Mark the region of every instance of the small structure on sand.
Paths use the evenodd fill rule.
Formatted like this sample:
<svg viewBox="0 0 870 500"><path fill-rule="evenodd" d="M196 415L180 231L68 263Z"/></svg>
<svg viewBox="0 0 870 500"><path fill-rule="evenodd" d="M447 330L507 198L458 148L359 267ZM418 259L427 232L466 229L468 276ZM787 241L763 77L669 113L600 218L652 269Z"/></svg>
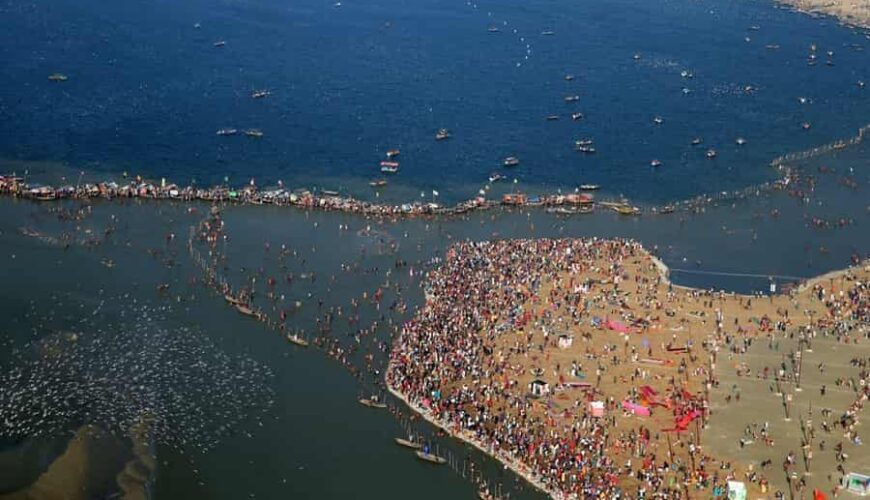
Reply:
<svg viewBox="0 0 870 500"><path fill-rule="evenodd" d="M548 395L550 391L550 388L548 383L540 379L534 379L529 385L529 390L532 396L537 397L542 397Z"/></svg>

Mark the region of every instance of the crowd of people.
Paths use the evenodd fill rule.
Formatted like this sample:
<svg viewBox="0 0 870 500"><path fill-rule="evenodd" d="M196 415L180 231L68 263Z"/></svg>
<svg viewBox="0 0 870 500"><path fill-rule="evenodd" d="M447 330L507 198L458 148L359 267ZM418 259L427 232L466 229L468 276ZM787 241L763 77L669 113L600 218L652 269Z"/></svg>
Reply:
<svg viewBox="0 0 870 500"><path fill-rule="evenodd" d="M386 377L392 391L434 422L492 454L554 497L661 498L689 497L694 490L717 498L727 495L727 480L747 481L754 492L769 492L770 472L716 458L700 442L701 428L714 413L710 393L721 390L716 368L721 348L730 358L744 351L756 338L816 334L839 335L856 329L868 336L868 283L854 280L850 288L834 292L815 286L815 308L827 314L789 315L786 305L797 296L771 299L680 288L670 284L661 265L634 241L587 239L462 242L451 247L443 262L426 276L426 305L405 325L394 345ZM844 430L854 429L858 411L867 399L866 368L861 373L855 403L843 413ZM801 476L788 486L795 492L808 486ZM859 342L854 332L842 341ZM728 398L741 396L736 386ZM572 342L579 335L583 349ZM593 402L605 411L595 412Z"/></svg>

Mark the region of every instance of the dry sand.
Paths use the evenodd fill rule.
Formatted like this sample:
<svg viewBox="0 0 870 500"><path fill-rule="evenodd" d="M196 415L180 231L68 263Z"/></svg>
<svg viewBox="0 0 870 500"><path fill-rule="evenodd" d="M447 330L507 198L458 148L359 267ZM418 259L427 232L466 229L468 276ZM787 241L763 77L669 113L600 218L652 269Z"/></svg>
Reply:
<svg viewBox="0 0 870 500"><path fill-rule="evenodd" d="M779 0L781 3L792 6L801 11L811 13L817 13L835 16L845 23L857 26L870 27L870 0Z"/></svg>

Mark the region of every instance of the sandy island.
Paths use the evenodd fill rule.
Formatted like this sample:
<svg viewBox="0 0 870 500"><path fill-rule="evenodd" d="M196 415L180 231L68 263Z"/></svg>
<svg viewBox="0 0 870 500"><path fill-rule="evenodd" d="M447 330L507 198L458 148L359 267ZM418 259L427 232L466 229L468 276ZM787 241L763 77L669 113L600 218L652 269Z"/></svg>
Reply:
<svg viewBox="0 0 870 500"><path fill-rule="evenodd" d="M863 450L857 421L867 397L870 320L870 265L857 266L772 297L739 295L676 287L667 280L667 268L634 241L587 239L462 242L451 247L442 263L426 277L426 304L397 336L386 377L390 391L433 423L495 457L554 498L725 496L729 480L743 483L751 499L783 496L839 493L838 485L846 472L870 472L870 455Z"/></svg>

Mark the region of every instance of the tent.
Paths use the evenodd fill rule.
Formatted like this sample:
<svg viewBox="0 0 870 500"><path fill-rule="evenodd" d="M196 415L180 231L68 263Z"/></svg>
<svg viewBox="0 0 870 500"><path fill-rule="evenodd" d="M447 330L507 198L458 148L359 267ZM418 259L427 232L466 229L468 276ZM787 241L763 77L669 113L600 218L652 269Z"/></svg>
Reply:
<svg viewBox="0 0 870 500"><path fill-rule="evenodd" d="M842 484L843 488L852 493L861 496L870 496L870 476L853 472L851 472L842 479Z"/></svg>

